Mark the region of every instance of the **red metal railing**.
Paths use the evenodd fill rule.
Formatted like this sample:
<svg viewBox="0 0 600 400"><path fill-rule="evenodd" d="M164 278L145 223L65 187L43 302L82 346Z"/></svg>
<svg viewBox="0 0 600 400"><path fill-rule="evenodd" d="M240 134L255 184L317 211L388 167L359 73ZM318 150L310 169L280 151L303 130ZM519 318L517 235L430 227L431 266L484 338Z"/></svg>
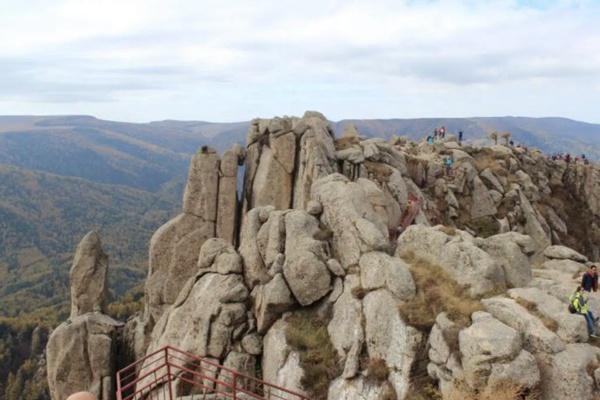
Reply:
<svg viewBox="0 0 600 400"><path fill-rule="evenodd" d="M125 368L117 372L117 400L175 400L179 398L190 400L219 400L223 399L244 400L311 400L306 396L238 372L206 359L175 348L169 345L148 355Z"/></svg>

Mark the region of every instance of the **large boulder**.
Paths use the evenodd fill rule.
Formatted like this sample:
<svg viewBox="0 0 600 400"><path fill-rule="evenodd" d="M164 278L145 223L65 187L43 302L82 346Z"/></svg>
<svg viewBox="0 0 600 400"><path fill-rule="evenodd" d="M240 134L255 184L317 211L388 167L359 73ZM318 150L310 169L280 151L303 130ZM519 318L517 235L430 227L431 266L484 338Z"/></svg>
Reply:
<svg viewBox="0 0 600 400"><path fill-rule="evenodd" d="M476 240L477 245L489 254L504 271L504 276L507 286L512 287L522 287L527 285L532 279L531 262L523 246L519 244L531 239L525 235L521 238L515 238L518 233L512 235L500 234L492 236L486 239L480 239Z"/></svg>
<svg viewBox="0 0 600 400"><path fill-rule="evenodd" d="M596 347L585 344L569 344L563 351L557 354L540 358L540 366L542 374L541 390L543 400L556 400L571 399L592 400L596 398L599 394L597 387L599 372L598 368L600 365L600 350Z"/></svg>
<svg viewBox="0 0 600 400"><path fill-rule="evenodd" d="M266 207L259 207L251 210L245 215L242 224L240 236L240 241L239 252L242 257L244 265L244 274L246 283L248 287L253 288L258 284L263 284L269 281L271 277L268 273L268 269L259 248L259 243L257 239L263 223L267 221L269 217L269 213L273 209Z"/></svg>
<svg viewBox="0 0 600 400"><path fill-rule="evenodd" d="M471 218L475 219L496 214L497 210L494 199L485 185L477 175L473 181L472 203L471 208Z"/></svg>
<svg viewBox="0 0 600 400"><path fill-rule="evenodd" d="M555 333L550 330L535 316L531 314L522 306L512 299L497 297L482 300L482 302L487 311L500 321L518 331L523 335L525 349L535 354L541 352L553 354L564 350L565 345Z"/></svg>
<svg viewBox="0 0 600 400"><path fill-rule="evenodd" d="M447 235L441 226L435 227L429 227L421 225L412 225L407 228L399 238L396 253L399 257L406 252L411 252L417 257L439 266L460 284L468 286L471 294L475 296L484 294L505 286L504 272L493 257L477 246L473 237L465 232L458 231L453 235Z"/></svg>
<svg viewBox="0 0 600 400"><path fill-rule="evenodd" d="M175 303L161 318L157 323L152 333L152 338L147 352L148 354L164 346L169 345L202 357L206 356L220 358L226 355L236 340L240 340L248 327L246 301L249 295L248 290L244 284L242 276L238 274L222 274L210 272L190 280Z"/></svg>
<svg viewBox="0 0 600 400"><path fill-rule="evenodd" d="M302 379L304 375L304 371L300 363L300 356L298 352L291 349L286 337L287 323L283 317L275 323L269 330L264 338L263 345L263 354L262 363L263 379L270 383L298 393L305 393L302 383ZM274 395L284 396L284 393L271 393Z"/></svg>
<svg viewBox="0 0 600 400"><path fill-rule="evenodd" d="M298 132L302 132L298 147L297 156L297 169L295 173L293 208L300 209L305 209L307 204L311 199L311 189L314 183L319 179L337 171L337 164L333 134L325 117L307 111L302 118L296 125L294 129Z"/></svg>
<svg viewBox="0 0 600 400"><path fill-rule="evenodd" d="M537 312L556 323L558 327L556 334L563 340L568 343L579 342L585 342L589 339L585 320L581 315L569 313L566 304L555 297L538 288L532 287L530 288L522 288L512 289L508 291L509 296L514 299L520 299L527 304L532 304L535 308Z"/></svg>
<svg viewBox="0 0 600 400"><path fill-rule="evenodd" d="M350 274L345 277L342 294L333 305L332 318L328 326L328 331L333 345L337 352L343 366L343 377L349 379L357 375L359 371L359 365L360 357L364 342L363 314L361 300L357 299L353 293L360 288L360 277L355 274Z"/></svg>
<svg viewBox="0 0 600 400"><path fill-rule="evenodd" d="M292 180L293 178L292 174L287 172L282 164L275 157L273 150L267 146L263 146L253 182L252 191L251 203L253 207L264 206L271 205L278 209L286 209L291 207L293 184Z"/></svg>
<svg viewBox="0 0 600 400"><path fill-rule="evenodd" d="M387 249L389 243L387 226L382 223L369 201L367 193L363 187L357 183L349 181L346 177L340 174L332 174L315 182L312 188L312 194L314 199L323 205L323 213L320 220L333 232L332 247L335 258L339 259L342 265L346 269L352 265L357 265L362 254L372 251Z"/></svg>
<svg viewBox="0 0 600 400"><path fill-rule="evenodd" d="M71 292L71 318L91 312L97 311L101 312L104 311L108 293L107 281L108 263L108 257L103 251L100 237L97 232L91 231L81 241L77 247L70 272Z"/></svg>
<svg viewBox="0 0 600 400"><path fill-rule="evenodd" d="M221 359L232 349L234 343L240 340L249 328L247 304L249 293L240 270L241 262L240 258L231 245L222 239L214 239L206 242L200 250L198 264L200 268L197 274L188 280L173 305L162 316L153 329L147 355L164 346L169 345L199 356Z"/></svg>
<svg viewBox="0 0 600 400"><path fill-rule="evenodd" d="M415 296L416 292L415 284L407 264L402 260L382 252L371 252L363 255L360 259L359 263L361 275L361 280L363 288L367 290L373 290L382 288L386 288L397 298L404 301L409 301Z"/></svg>
<svg viewBox="0 0 600 400"><path fill-rule="evenodd" d="M47 370L49 389L52 400L62 400L74 393L81 391L88 391L95 395L98 400L113 400L116 388L115 383L115 378L117 354L117 342L122 324L105 315L98 313L88 313L83 315L76 316L61 324L52 332L46 348Z"/></svg>
<svg viewBox="0 0 600 400"><path fill-rule="evenodd" d="M421 333L403 321L398 310L399 302L387 289L379 289L366 294L363 300L363 310L365 321L365 341L369 358L383 360L389 370L389 381L393 387L398 398L402 399L406 397L410 387L410 374L423 338Z"/></svg>
<svg viewBox="0 0 600 400"><path fill-rule="evenodd" d="M544 229L543 225L540 221L541 217L534 208L529 200L522 190L518 191L520 205L525 222L524 227L526 235L527 234L533 238L537 245L537 251L540 252L552 244L548 233Z"/></svg>
<svg viewBox="0 0 600 400"><path fill-rule="evenodd" d="M546 248L543 253L545 257L550 259L567 260L571 260L576 262L585 263L588 261L587 257L570 248L563 246L558 245L554 245Z"/></svg>
<svg viewBox="0 0 600 400"><path fill-rule="evenodd" d="M318 219L302 210L294 210L285 215L285 261L283 267L283 274L293 294L301 305L307 306L324 297L331 290L331 275L327 266L328 254L327 244L323 241L315 239L320 231Z"/></svg>
<svg viewBox="0 0 600 400"><path fill-rule="evenodd" d="M145 285L145 297L144 295L146 319L151 321L150 326L159 319L165 309L175 301L181 289L187 280L195 274L199 251L203 243L209 238L214 237L214 224L194 215L185 213L179 215L162 226L155 232L150 241L150 250L148 275Z"/></svg>
<svg viewBox="0 0 600 400"><path fill-rule="evenodd" d="M600 168L596 165L589 165L585 167L583 187L584 198L588 206L592 212L596 216L600 216Z"/></svg>
<svg viewBox="0 0 600 400"><path fill-rule="evenodd" d="M263 285L258 285L252 290L253 304L253 309L256 320L257 328L258 332L264 334L283 313L293 308L296 302L282 274L278 272L269 282Z"/></svg>
<svg viewBox="0 0 600 400"><path fill-rule="evenodd" d="M329 388L327 399L332 400L354 400L358 399L363 400L386 400L392 398L394 391L388 382L379 383L371 381L361 376L355 379L349 380L338 378L332 382Z"/></svg>
<svg viewBox="0 0 600 400"><path fill-rule="evenodd" d="M522 367L519 371L512 371L519 379L520 383L530 388L534 388L539 381L539 373L535 360L531 354L522 350L521 336L519 332L494 318L486 318L475 322L468 328L461 331L459 335L459 342L466 383L474 389L480 389L487 385L489 379L500 380L494 375L506 375L509 366L514 366L518 364ZM519 357L518 361L512 362Z"/></svg>

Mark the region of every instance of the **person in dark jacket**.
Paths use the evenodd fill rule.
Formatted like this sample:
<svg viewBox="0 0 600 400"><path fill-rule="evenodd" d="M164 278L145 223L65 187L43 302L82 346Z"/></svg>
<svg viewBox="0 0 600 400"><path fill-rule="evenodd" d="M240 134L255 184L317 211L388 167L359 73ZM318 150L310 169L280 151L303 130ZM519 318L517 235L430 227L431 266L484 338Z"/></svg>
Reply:
<svg viewBox="0 0 600 400"><path fill-rule="evenodd" d="M584 274L582 278L582 282L581 285L583 289L588 292L592 291L597 292L598 288L598 279L597 268L595 265L591 265L588 269Z"/></svg>

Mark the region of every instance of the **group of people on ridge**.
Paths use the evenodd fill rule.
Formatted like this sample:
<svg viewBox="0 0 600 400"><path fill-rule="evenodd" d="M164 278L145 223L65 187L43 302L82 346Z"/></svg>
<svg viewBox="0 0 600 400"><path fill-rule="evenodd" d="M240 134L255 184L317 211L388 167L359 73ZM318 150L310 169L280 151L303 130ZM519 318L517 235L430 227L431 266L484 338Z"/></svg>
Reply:
<svg viewBox="0 0 600 400"><path fill-rule="evenodd" d="M447 130L446 130L445 126L443 126L439 128L435 128L432 135L428 135L426 140L428 144L432 144L446 137ZM458 143L462 145L463 137L463 131L459 131L458 134Z"/></svg>
<svg viewBox="0 0 600 400"><path fill-rule="evenodd" d="M595 317L589 307L589 301L587 293L593 292L597 292L598 288L598 277L597 268L595 265L591 265L585 273L582 278L581 284L571 296L569 300L569 310L571 313L583 315L586 320L588 332L591 337L598 338L597 334L596 323L599 317Z"/></svg>
<svg viewBox="0 0 600 400"><path fill-rule="evenodd" d="M562 160L566 162L568 164L572 162L573 161L576 163L582 162L586 165L590 164L585 154L581 154L581 156L576 156L573 158L570 153L564 153L558 152L560 153L554 153L551 157L552 161Z"/></svg>

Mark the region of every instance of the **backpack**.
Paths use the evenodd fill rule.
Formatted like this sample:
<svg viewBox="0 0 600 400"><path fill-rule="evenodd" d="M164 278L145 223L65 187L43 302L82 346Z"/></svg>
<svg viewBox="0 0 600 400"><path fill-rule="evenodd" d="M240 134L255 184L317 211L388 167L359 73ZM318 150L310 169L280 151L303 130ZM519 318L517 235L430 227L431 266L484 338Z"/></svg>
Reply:
<svg viewBox="0 0 600 400"><path fill-rule="evenodd" d="M573 304L571 302L568 307L568 311L572 314L578 313L577 312L577 311Z"/></svg>

